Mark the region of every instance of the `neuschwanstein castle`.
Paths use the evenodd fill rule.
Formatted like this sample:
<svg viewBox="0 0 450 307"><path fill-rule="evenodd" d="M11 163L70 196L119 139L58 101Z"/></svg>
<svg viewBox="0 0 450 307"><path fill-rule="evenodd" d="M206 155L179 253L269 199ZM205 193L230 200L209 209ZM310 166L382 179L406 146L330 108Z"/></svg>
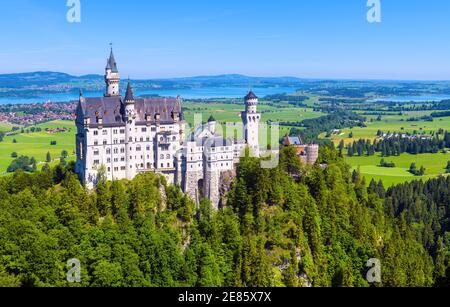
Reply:
<svg viewBox="0 0 450 307"><path fill-rule="evenodd" d="M217 208L224 193L223 182L231 179L242 152L248 147L254 155L259 156L259 127L261 116L257 109L259 99L251 90L244 99L246 109L242 113L244 140L226 139L216 132L216 120L211 116L206 125L201 125L192 131L186 131L186 123L183 118L182 98L135 98L132 87L129 81L124 98L120 94L120 76L112 49L107 63L105 76L106 88L104 97L89 98L80 93L76 123L77 127L76 146L77 156L76 169L82 181L87 187L92 188L96 185L101 168L108 180L133 179L136 175L146 172L154 172L165 176L169 184L177 184L196 201L203 197L208 197Z"/></svg>

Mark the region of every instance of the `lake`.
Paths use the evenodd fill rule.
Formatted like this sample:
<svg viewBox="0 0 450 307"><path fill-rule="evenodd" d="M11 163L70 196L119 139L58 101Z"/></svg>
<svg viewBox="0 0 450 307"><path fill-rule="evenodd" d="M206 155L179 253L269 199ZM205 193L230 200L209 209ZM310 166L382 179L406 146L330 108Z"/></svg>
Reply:
<svg viewBox="0 0 450 307"><path fill-rule="evenodd" d="M248 93L249 87L205 87L203 88L177 89L155 89L135 90L135 96L146 95L159 95L165 97L175 97L179 95L185 99L199 99L222 98L227 98L231 99L236 98L243 98ZM38 98L4 97L0 97L0 104L26 104L48 102L46 101L58 102L78 100L78 94L72 93L49 93L51 94L42 95ZM253 88L254 91L257 96L262 97L269 95L295 92L297 88L289 87L271 87L269 88ZM103 96L103 92L98 91L94 92L84 92L84 97L98 97Z"/></svg>

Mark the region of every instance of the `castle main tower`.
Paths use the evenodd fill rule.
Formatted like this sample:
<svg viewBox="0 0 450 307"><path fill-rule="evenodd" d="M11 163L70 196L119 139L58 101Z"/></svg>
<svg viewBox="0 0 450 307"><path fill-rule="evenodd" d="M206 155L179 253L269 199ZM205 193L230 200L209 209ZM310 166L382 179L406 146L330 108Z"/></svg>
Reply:
<svg viewBox="0 0 450 307"><path fill-rule="evenodd" d="M105 97L109 97L120 96L119 86L120 82L120 75L118 70L117 65L113 52L112 48L111 47L111 52L108 60L107 61L106 69L105 70L105 80L106 86Z"/></svg>
<svg viewBox="0 0 450 307"><path fill-rule="evenodd" d="M258 98L251 90L245 98L245 106L246 108L242 115L244 126L244 134L246 143L250 150L253 156L259 157L260 153L259 142L259 127L261 118L261 114L257 112Z"/></svg>

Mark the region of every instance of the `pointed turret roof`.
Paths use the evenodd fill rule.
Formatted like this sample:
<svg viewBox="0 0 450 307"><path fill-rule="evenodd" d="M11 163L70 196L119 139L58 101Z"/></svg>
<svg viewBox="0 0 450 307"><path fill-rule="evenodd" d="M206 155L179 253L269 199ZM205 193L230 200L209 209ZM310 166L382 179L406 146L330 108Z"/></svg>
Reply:
<svg viewBox="0 0 450 307"><path fill-rule="evenodd" d="M129 80L128 82L125 98L125 102L133 101L135 100L134 97L133 89L132 88L131 83Z"/></svg>
<svg viewBox="0 0 450 307"><path fill-rule="evenodd" d="M118 73L118 70L116 61L114 55L112 47L111 50L109 58L107 61L107 64L106 69L112 69L110 70L114 73Z"/></svg>
<svg viewBox="0 0 450 307"><path fill-rule="evenodd" d="M257 99L259 98L254 94L254 93L251 89L245 98L246 100Z"/></svg>
<svg viewBox="0 0 450 307"><path fill-rule="evenodd" d="M216 122L216 119L212 116L214 115L211 115L208 120L208 123L215 122Z"/></svg>

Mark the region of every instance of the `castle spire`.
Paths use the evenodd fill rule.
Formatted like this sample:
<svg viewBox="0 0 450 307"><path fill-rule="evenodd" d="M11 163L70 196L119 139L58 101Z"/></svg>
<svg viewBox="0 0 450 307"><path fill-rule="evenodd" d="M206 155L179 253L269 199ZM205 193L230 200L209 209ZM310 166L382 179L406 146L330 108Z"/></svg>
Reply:
<svg viewBox="0 0 450 307"><path fill-rule="evenodd" d="M127 104L130 103L134 103L134 93L131 84L130 80L128 80L128 83L125 97L125 101Z"/></svg>
<svg viewBox="0 0 450 307"><path fill-rule="evenodd" d="M112 47L111 45L111 49L109 58L107 59L107 63L105 71L105 78L106 88L105 97L115 97L120 95L120 91L119 87L120 83L120 77L113 51Z"/></svg>
<svg viewBox="0 0 450 307"><path fill-rule="evenodd" d="M113 49L111 43L111 47L110 54L109 58L107 62L107 66L106 69L110 69L113 73L118 73L117 63L115 59Z"/></svg>

